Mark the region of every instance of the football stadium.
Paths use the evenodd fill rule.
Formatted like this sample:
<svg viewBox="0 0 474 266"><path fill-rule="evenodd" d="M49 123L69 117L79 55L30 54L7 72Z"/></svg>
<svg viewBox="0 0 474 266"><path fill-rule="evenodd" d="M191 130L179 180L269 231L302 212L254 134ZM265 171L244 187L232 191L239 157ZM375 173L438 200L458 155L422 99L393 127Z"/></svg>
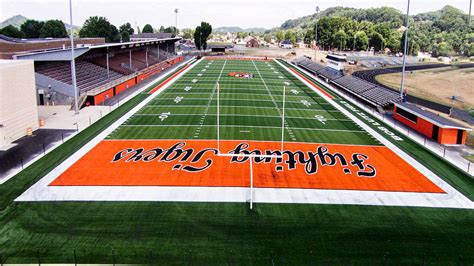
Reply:
<svg viewBox="0 0 474 266"><path fill-rule="evenodd" d="M369 68L351 76L346 72L348 56L330 52L318 62L306 55L290 58L275 56L255 56L226 50L232 46L213 45L209 50L181 52L176 48L182 37L139 34L133 40L116 44L81 38L77 41L100 43L68 48L58 39L62 49L23 49L27 45L53 44L48 40L27 41L1 37L21 51L11 52L11 60L2 60L4 85L15 78L9 71L22 72L17 88L32 87L41 112L62 105L75 117L73 129L66 127L41 147L37 143L49 124L59 125L57 114L39 120L39 129L28 127L27 136L1 150L2 168L0 183L0 264L39 264L277 265L473 265L474 261L474 170L469 162L456 155L455 147L468 149L471 126L426 109L442 110L444 105L398 92L374 80L372 72L405 72L404 68ZM413 64L410 71L423 71L447 66L446 64ZM9 119L0 118L0 129L9 127ZM25 61L17 70L10 67ZM467 62L460 69L473 68ZM53 94L56 102L49 106ZM29 153L30 157L14 157Z"/></svg>

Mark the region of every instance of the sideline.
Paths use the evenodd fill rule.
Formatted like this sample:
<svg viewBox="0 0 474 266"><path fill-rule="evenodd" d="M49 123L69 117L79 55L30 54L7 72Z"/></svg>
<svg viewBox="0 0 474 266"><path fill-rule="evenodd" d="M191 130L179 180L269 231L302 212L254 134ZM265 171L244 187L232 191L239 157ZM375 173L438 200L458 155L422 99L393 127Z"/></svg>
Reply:
<svg viewBox="0 0 474 266"><path fill-rule="evenodd" d="M446 192L446 201L454 201L458 204L460 208L474 208L474 203L441 178L432 172L422 164L410 156L390 141L365 123L334 100L329 97L316 88L310 83L304 79L298 74L291 70L276 59L275 62L302 82L330 103L337 109L350 118L379 141L390 149L430 180ZM426 198L429 202L431 195L427 194ZM320 84L326 85L325 81ZM444 201L439 203L443 205Z"/></svg>

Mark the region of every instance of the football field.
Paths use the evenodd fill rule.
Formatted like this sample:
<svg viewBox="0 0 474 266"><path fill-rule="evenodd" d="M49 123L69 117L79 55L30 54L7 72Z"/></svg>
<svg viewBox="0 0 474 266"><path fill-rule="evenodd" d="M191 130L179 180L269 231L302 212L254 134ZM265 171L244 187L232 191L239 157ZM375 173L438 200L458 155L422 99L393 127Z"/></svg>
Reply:
<svg viewBox="0 0 474 266"><path fill-rule="evenodd" d="M159 80L116 110L77 135L0 187L0 263L120 263L224 265L290 265L294 264L363 265L472 265L473 201L465 195L472 197L472 182L395 131L403 145L393 145L397 140L367 125L355 111L344 108L342 104L356 106L276 60L245 60L204 58L182 68L174 74Z"/></svg>
<svg viewBox="0 0 474 266"><path fill-rule="evenodd" d="M202 59L172 78L166 87L152 89L148 98L111 127L49 174L20 197L18 201L64 200L149 201L247 202L276 203L324 203L471 208L471 202L441 179L376 133L335 102L332 95L292 72L277 61L262 60Z"/></svg>

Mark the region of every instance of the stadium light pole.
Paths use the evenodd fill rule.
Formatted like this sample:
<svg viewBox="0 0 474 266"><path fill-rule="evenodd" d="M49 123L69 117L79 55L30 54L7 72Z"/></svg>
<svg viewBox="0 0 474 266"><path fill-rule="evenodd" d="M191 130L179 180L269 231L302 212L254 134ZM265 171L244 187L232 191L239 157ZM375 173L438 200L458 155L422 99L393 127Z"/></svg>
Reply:
<svg viewBox="0 0 474 266"><path fill-rule="evenodd" d="M177 37L179 32L177 25L178 21L177 23L178 19L178 8L175 8L174 13L175 11L175 28L176 32L175 37Z"/></svg>
<svg viewBox="0 0 474 266"><path fill-rule="evenodd" d="M468 26L470 26L471 18L472 3L472 0L470 0L469 8L469 12L467 13L469 13L468 22Z"/></svg>
<svg viewBox="0 0 474 266"><path fill-rule="evenodd" d="M71 76L73 89L74 97L74 108L75 114L79 114L78 101L78 95L76 78L75 63L74 45L73 32L73 25L72 4L72 0L69 0L70 26L70 33L71 53Z"/></svg>
<svg viewBox="0 0 474 266"><path fill-rule="evenodd" d="M402 67L402 75L400 87L400 95L403 99L404 83L405 76L406 62L406 56L408 48L408 41L409 21L409 16L410 0L408 0L407 8L406 23L405 37L404 44L403 64Z"/></svg>
<svg viewBox="0 0 474 266"><path fill-rule="evenodd" d="M317 54L317 25L318 19L317 21L318 14L320 10L319 6L316 6L316 10L315 8L316 13L316 17L315 32L315 48L314 46L315 52L315 57L314 55L315 62L317 62L317 58L316 60Z"/></svg>

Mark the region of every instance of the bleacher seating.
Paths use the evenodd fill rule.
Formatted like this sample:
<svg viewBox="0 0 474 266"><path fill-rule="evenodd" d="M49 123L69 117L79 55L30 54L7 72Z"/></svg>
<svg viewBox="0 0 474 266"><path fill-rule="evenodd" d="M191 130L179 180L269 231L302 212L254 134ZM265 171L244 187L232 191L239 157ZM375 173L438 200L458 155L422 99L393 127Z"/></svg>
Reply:
<svg viewBox="0 0 474 266"><path fill-rule="evenodd" d="M123 76L122 74L112 71L109 72L109 77L107 74L107 70L102 67L83 60L78 60L76 63L76 80L78 88L81 92L88 90L107 83ZM71 70L70 63L60 61L58 62L50 62L43 64L37 66L36 72L72 86Z"/></svg>
<svg viewBox="0 0 474 266"><path fill-rule="evenodd" d="M345 75L341 72L334 69L317 64L306 58L302 57L294 60L293 63L307 70L315 75L321 76L327 79L332 83L345 90L361 98L378 106L384 107L389 104L401 101L399 93L393 91L379 86L370 82L353 76Z"/></svg>
<svg viewBox="0 0 474 266"><path fill-rule="evenodd" d="M387 105L393 103L401 101L399 93L378 86L374 84L364 80L351 76L347 75L331 82L348 91L377 105L382 107Z"/></svg>

